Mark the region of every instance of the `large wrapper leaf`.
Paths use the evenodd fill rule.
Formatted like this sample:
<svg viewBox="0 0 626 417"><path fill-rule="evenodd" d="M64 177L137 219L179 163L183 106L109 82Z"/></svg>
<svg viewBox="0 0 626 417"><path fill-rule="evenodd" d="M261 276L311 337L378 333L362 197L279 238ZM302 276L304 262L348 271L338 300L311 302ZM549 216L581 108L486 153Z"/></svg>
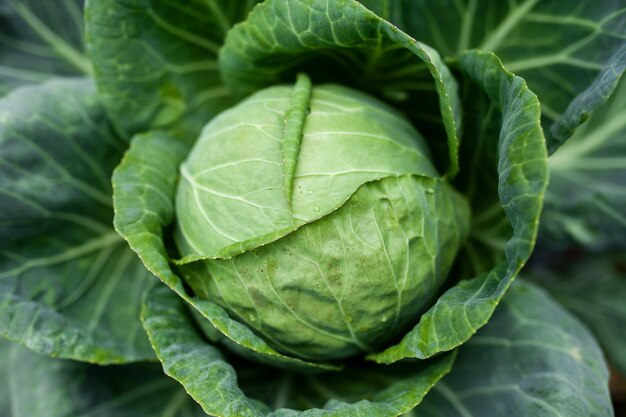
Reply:
<svg viewBox="0 0 626 417"><path fill-rule="evenodd" d="M203 125L214 116L234 103L227 88L221 82L216 57L225 34L233 24L244 18L254 4L255 0L237 1L224 0L201 2L173 2L166 0L93 0L86 3L86 40L95 71L95 77L101 99L118 128L127 136L150 129L165 129L179 139L189 143L193 142Z"/></svg>
<svg viewBox="0 0 626 417"><path fill-rule="evenodd" d="M571 139L549 158L549 166L551 174L551 182L546 194L545 207L539 240L543 248L562 249L572 245L578 245L595 252L626 248L626 174L626 82L622 81L608 103L594 114L587 123L582 126Z"/></svg>
<svg viewBox="0 0 626 417"><path fill-rule="evenodd" d="M461 192L469 198L473 213L473 222L469 240L461 254L456 273L465 278L478 274L475 278L463 280L443 294L431 309L422 316L418 325L403 338L402 342L370 357L376 361L393 362L405 357L427 358L439 352L449 350L465 342L477 329L486 324L504 294L531 254L537 234L538 221L542 206L543 195L547 185L546 148L539 121L539 103L522 79L508 72L493 54L469 51L460 58L459 68L472 82L466 86L470 100L479 99L477 109L482 118L473 113L466 116L477 120L469 124L462 148L461 174L468 168L468 176L459 176L457 184ZM477 123L481 129L474 130Z"/></svg>
<svg viewBox="0 0 626 417"><path fill-rule="evenodd" d="M0 341L0 389L0 407L3 417L24 417L35 416L58 417L76 416L109 417L152 417L156 415L183 417L197 417L206 416L199 406L189 397L180 386L163 374L161 368L155 364L138 364L104 367L71 361L41 356L17 345L11 345L4 341Z"/></svg>
<svg viewBox="0 0 626 417"><path fill-rule="evenodd" d="M0 334L43 354L97 363L114 363L151 359L153 355L139 322L139 304L152 278L112 227L111 172L122 156L126 143L115 135L96 96L91 82L76 79L50 81L40 86L19 88L0 101L0 296Z"/></svg>
<svg viewBox="0 0 626 417"><path fill-rule="evenodd" d="M530 88L537 94L541 103L543 125L550 151L554 151L571 136L590 115L604 104L615 88L626 67L626 47L623 42L626 37L626 6L622 1L608 0L585 0L576 2L574 8L570 2L558 0L493 1L483 0L442 1L416 0L393 0L389 2L365 2L414 37L433 46L444 57L461 56L466 50L474 48L495 52L509 70L526 79Z"/></svg>
<svg viewBox="0 0 626 417"><path fill-rule="evenodd" d="M608 387L608 371L598 344L587 329L562 307L539 288L524 282L516 282L489 323L461 348L453 371L442 380L418 407L414 414L427 417L542 417L547 416L588 417L613 417L613 413Z"/></svg>
<svg viewBox="0 0 626 417"><path fill-rule="evenodd" d="M17 86L41 82L56 75L61 76L86 75L92 73L92 67L83 50L83 28L82 9L84 0L65 0L58 2L43 2L35 0L4 0L0 5L0 96Z"/></svg>
<svg viewBox="0 0 626 417"><path fill-rule="evenodd" d="M207 413L219 417L241 416L248 417L318 417L367 415L373 417L397 416L412 409L452 366L454 355L448 354L424 366L420 364L404 365L400 368L385 366L363 370L346 368L340 375L332 374L325 376L299 376L268 369L264 372L273 372L273 378L264 380L265 390L254 389L255 382L244 377L249 364L243 363L237 364L235 359L226 359L215 346L207 344L190 322L184 304L166 288L160 287L149 293L143 313L144 325L167 374L178 380ZM270 396L272 406L247 396L245 391L253 391L256 396ZM291 378L302 379L297 390L291 391ZM301 406L307 409L300 411L288 408Z"/></svg>
<svg viewBox="0 0 626 417"><path fill-rule="evenodd" d="M609 253L601 255L585 255L579 247L563 252L551 252L545 257L538 256L525 274L549 291L551 295L587 325L602 346L611 365L619 374L626 375L626 333L620 330L626 328L626 307L623 302L626 297L626 273L624 252ZM556 258L562 262L555 262Z"/></svg>

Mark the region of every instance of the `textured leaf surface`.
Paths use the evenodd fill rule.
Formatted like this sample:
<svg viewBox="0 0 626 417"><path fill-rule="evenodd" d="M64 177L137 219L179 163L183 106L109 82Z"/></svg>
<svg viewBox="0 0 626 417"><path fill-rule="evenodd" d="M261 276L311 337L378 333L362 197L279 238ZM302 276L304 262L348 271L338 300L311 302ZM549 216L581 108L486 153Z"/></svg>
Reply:
<svg viewBox="0 0 626 417"><path fill-rule="evenodd" d="M139 321L139 310L142 297L152 278L113 229L110 176L126 145L112 131L90 82L81 80L57 80L35 87L24 87L16 90L0 101L0 256L0 334L40 353L92 362L105 363L141 360L154 357Z"/></svg>
<svg viewBox="0 0 626 417"><path fill-rule="evenodd" d="M417 39L433 46L444 56L457 56L470 48L496 52L509 70L526 79L530 88L537 94L541 103L543 126L552 151L572 135L575 130L589 115L606 101L626 68L626 3L615 0L585 0L572 3L559 0L524 0L502 1L474 0L447 0L434 2L427 0L395 0L385 10L391 20Z"/></svg>
<svg viewBox="0 0 626 417"><path fill-rule="evenodd" d="M506 235L501 247L490 250L496 253L496 260L477 270L457 269L458 278L468 278L479 272L484 272L471 279L463 280L442 295L431 309L422 316L417 326L406 335L400 343L370 357L375 361L389 363L408 357L426 358L442 351L453 349L466 341L474 332L488 321L496 306L530 255L536 238L538 222L547 181L547 153L539 119L539 104L535 95L528 90L524 80L507 72L492 53L470 52L460 56L459 67L478 89L474 97L486 95L490 102L489 111L500 113L495 126L484 126L480 135L466 136L464 145L478 164L471 167L465 176L459 175L459 185L468 180L478 183L476 199L469 195L474 219L489 214L482 204L475 204L475 199L491 201L497 206L495 221L505 220ZM465 256L472 258L471 249L476 239L472 234L488 232L475 222L472 226ZM494 119L488 118L482 119L487 123L493 123ZM461 174L470 167L462 165ZM504 217L500 208L504 208Z"/></svg>
<svg viewBox="0 0 626 417"><path fill-rule="evenodd" d="M195 417L206 416L198 405L173 381L164 375L158 365L139 364L119 366L102 367L67 360L55 359L41 356L19 346L0 341L0 350L3 354L0 358L0 388L3 388L2 380L8 381L7 389L0 392L0 398L6 396L10 403L10 409L1 415L5 417L32 417L36 416L57 417L152 417L156 416L171 417ZM0 401L0 411L5 411Z"/></svg>
<svg viewBox="0 0 626 417"><path fill-rule="evenodd" d="M622 375L626 375L626 331L626 306L624 302L626 298L626 253L622 252L600 256L587 256L576 249L564 253L552 254L540 263L534 264L526 274L534 279L536 283L543 286L563 305L582 320L594 334L604 349L609 361Z"/></svg>
<svg viewBox="0 0 626 417"><path fill-rule="evenodd" d="M97 85L104 104L119 127L127 136L153 128L166 129L189 144L195 140L203 125L219 112L231 106L234 102L220 80L216 57L226 31L235 23L244 18L256 1L252 0L233 1L219 0L184 2L174 2L166 0L137 1L113 0L97 0L88 2L86 10L87 44L94 64Z"/></svg>
<svg viewBox="0 0 626 417"><path fill-rule="evenodd" d="M83 24L82 9L84 0L68 0L50 1L30 0L1 0L0 5L0 96L19 85L41 82L55 75L67 76L91 73L91 65L83 52Z"/></svg>
<svg viewBox="0 0 626 417"><path fill-rule="evenodd" d="M170 258L166 249L166 244L171 243L164 239L164 230L174 219L174 190L177 177L178 167L189 151L189 147L173 140L166 134L159 132L136 136L122 162L116 170L113 177L116 230L125 238L149 270L195 308L219 333L219 338L234 349L256 360L299 369L335 369L334 366L310 363L283 355L268 346L266 342L244 325L230 318L224 309L214 303L193 298L188 295L182 281L169 264Z"/></svg>
<svg viewBox="0 0 626 417"><path fill-rule="evenodd" d="M574 243L596 251L613 247L626 249L626 81L622 81L610 101L592 116L590 120L579 129L573 137L549 158L551 181L546 194L545 205L540 236L540 241L544 246L561 247Z"/></svg>
<svg viewBox="0 0 626 417"><path fill-rule="evenodd" d="M386 366L375 369L360 370L348 368L338 375L331 373L329 377L299 376L298 390L291 392L294 375L276 370L265 370L263 383L273 395L272 406L248 397L245 392L248 388L249 380L246 376L247 365L243 362L239 367L232 361L227 362L219 351L200 337L191 323L184 304L166 288L159 287L150 292L143 313L144 325L160 359L163 363L165 373L177 379L208 414L220 417L241 417L258 416L279 417L304 416L308 417L335 416L356 416L365 415L373 417L396 416L411 409L420 402L426 393L451 367L454 355L447 355L425 367L405 365L402 371ZM314 394L306 397L306 412L283 408L302 401L300 391ZM358 402L348 399L350 395L359 398Z"/></svg>
<svg viewBox="0 0 626 417"><path fill-rule="evenodd" d="M240 95L248 95L264 87L291 80L297 71L309 72L313 79L314 84L330 80L341 83L392 101L414 119L420 131L432 139L431 147L436 149L441 169L453 176L458 169L458 135L461 113L456 82L436 51L416 41L353 0L310 0L289 2L269 0L255 8L244 22L229 32L219 58L219 63L226 85Z"/></svg>
<svg viewBox="0 0 626 417"><path fill-rule="evenodd" d="M303 225L317 220L340 208L362 184L385 177L406 174L438 176L430 161L428 149L422 138L406 119L383 103L363 93L337 85L311 85L306 76L300 75L295 87L279 86L262 90L217 117L205 127L200 138L181 167L181 179L177 187L176 202L177 223L176 236L181 255L186 259L229 257L274 241ZM294 113L298 119L295 130L291 125Z"/></svg>
<svg viewBox="0 0 626 417"><path fill-rule="evenodd" d="M258 333L279 351L314 360L333 360L371 351L381 346L411 325L430 304L445 280L469 228L469 211L463 197L456 193L443 180L410 175L388 177L362 185L342 207L321 219L306 225L280 239L229 259L206 260L179 267L197 296L217 302Z"/></svg>
<svg viewBox="0 0 626 417"><path fill-rule="evenodd" d="M558 416L577 417L613 417L613 412L608 387L608 371L601 352L595 340L586 328L540 289L527 283L516 282L488 324L462 347L452 372L441 381L418 407L415 411L416 415L428 417L554 417Z"/></svg>

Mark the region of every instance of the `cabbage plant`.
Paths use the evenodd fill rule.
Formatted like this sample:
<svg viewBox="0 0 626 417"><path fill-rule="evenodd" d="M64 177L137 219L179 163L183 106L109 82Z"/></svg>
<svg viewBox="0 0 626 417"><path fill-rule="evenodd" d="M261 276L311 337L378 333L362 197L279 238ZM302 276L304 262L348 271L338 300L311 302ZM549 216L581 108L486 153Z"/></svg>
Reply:
<svg viewBox="0 0 626 417"><path fill-rule="evenodd" d="M43 5L33 0L4 0L0 5L0 297L0 413L9 416L196 416L237 417L530 416L610 417L619 409L619 395L610 396L609 379L626 375L623 297L626 292L624 195L626 88L620 78L626 67L626 4L620 0L581 1L539 0L492 2L481 0L438 1L272 0L259 1L71 0Z"/></svg>

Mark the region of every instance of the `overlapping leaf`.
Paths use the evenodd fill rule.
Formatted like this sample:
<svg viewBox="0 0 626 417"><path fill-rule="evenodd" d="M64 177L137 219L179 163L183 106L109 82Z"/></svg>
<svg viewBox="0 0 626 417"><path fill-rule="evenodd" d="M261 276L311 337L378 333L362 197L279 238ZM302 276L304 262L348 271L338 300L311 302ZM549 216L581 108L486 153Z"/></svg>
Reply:
<svg viewBox="0 0 626 417"><path fill-rule="evenodd" d="M147 268L199 312L202 320L207 320L208 332L242 355L250 357L258 361L271 363L280 366L310 371L336 369L336 366L308 362L278 353L263 340L243 324L229 317L223 308L212 302L192 297L188 295L181 279L172 268L167 250L171 243L167 235L168 228L174 217L174 190L178 173L178 166L189 151L189 147L178 142L162 132L155 132L137 136L113 176L115 215L115 228L137 253Z"/></svg>
<svg viewBox="0 0 626 417"><path fill-rule="evenodd" d="M261 88L287 81L291 82L297 71L309 72L314 83L339 82L387 99L395 104L414 120L422 133L431 140L430 148L435 149L440 169L452 176L458 171L458 154L461 113L456 82L436 51L412 38L353 0L305 0L292 2L266 1L251 12L245 22L229 32L219 58L219 63L226 85L240 96L249 94Z"/></svg>
<svg viewBox="0 0 626 417"><path fill-rule="evenodd" d="M516 282L513 286L488 324L461 348L453 371L442 380L415 410L415 415L430 417L549 417L556 416L579 417L612 417L613 413L608 387L608 371L597 343L586 328L540 289L527 283Z"/></svg>
<svg viewBox="0 0 626 417"><path fill-rule="evenodd" d="M113 132L96 97L92 83L85 80L56 80L34 87L21 87L0 101L0 262L0 334L43 354L99 363L132 361L152 358L153 354L139 323L139 310L142 297L152 278L113 229L110 175L126 145Z"/></svg>
<svg viewBox="0 0 626 417"><path fill-rule="evenodd" d="M457 56L470 48L496 52L509 70L526 79L530 88L538 95L541 103L543 124L549 145L552 151L570 137L579 125L606 101L626 68L626 6L622 1L608 0L591 0L577 1L575 5L568 1L554 0L520 0L508 1L468 0L447 0L434 2L427 0L392 0L386 8L378 6L379 11L388 15L391 20L417 39L433 46L445 57Z"/></svg>
<svg viewBox="0 0 626 417"><path fill-rule="evenodd" d="M118 127L128 136L152 128L166 129L188 143L194 142L202 126L218 113L234 104L227 89L222 85L216 59L217 54L225 34L233 24L244 18L256 0L239 1L215 0L200 2L174 2L166 0L144 0L131 2L120 0L100 0L88 2L86 10L86 26L88 46L95 69L95 75L101 99Z"/></svg>
<svg viewBox="0 0 626 417"><path fill-rule="evenodd" d="M474 218L469 240L456 270L457 278L468 278L479 273L475 278L463 280L443 294L429 311L422 315L417 326L406 335L400 343L370 357L378 362L391 363L406 357L427 358L441 351L449 350L465 342L475 331L486 323L513 280L531 254L537 234L537 225L547 181L546 147L539 122L539 104L535 95L528 90L524 80L506 71L498 59L491 53L471 52L461 55L459 67L473 85L467 85L471 92L468 96L482 104L476 108L487 111L478 118L476 112L467 116L476 119L481 128L477 130L470 129L464 140L461 170L457 185L470 201ZM477 255L474 251L485 240L489 243L498 242L495 246L485 248L484 252ZM462 265L465 260L470 266Z"/></svg>
<svg viewBox="0 0 626 417"><path fill-rule="evenodd" d="M578 130L574 136L549 158L551 182L546 194L545 207L541 229L540 240L545 247L566 247L574 243L596 251L612 248L626 248L626 116L626 82L622 81L615 93L607 104L594 114L591 119Z"/></svg>
<svg viewBox="0 0 626 417"><path fill-rule="evenodd" d="M166 373L179 381L208 414L217 416L268 417L291 417L354 416L365 415L373 417L396 416L413 408L443 375L450 370L454 355L450 354L424 366L420 364L403 365L401 369L387 366L359 370L345 369L340 376L331 373L328 378L311 376L305 377L267 369L265 375L272 371L273 377L264 381L265 390L256 390L255 394L272 394L272 405L261 402L246 395L247 386L252 381L245 376L248 365L244 363L237 367L236 360L227 360L220 351L201 338L191 324L183 303L166 288L161 287L151 291L143 312L144 324ZM302 392L312 394L304 398L305 412L286 408L303 404ZM300 378L298 390L291 393L291 378Z"/></svg>

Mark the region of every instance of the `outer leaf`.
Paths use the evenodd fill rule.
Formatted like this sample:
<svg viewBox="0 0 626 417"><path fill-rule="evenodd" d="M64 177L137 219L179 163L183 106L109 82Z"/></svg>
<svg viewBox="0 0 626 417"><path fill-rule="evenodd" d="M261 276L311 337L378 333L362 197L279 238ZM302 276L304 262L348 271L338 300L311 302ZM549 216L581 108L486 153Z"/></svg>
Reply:
<svg viewBox="0 0 626 417"><path fill-rule="evenodd" d="M41 356L13 344L7 355L0 356L0 372L5 366L8 373L1 373L0 377L9 381L9 388L0 395L6 394L10 399L10 412L1 414L6 417L32 417L36 416L57 417L149 417L160 416L183 417L195 417L206 416L202 411L175 382L163 375L161 369L156 365L131 365L108 367L94 366L67 360L53 359Z"/></svg>
<svg viewBox="0 0 626 417"><path fill-rule="evenodd" d="M541 103L544 129L550 148L554 150L572 135L578 126L609 97L626 67L626 5L620 0L585 0L572 3L559 0L522 0L508 1L468 0L447 0L434 2L426 0L396 0L391 2L390 18L418 40L431 44L444 56L457 56L470 48L496 52L508 69L525 78L531 89L537 93Z"/></svg>
<svg viewBox="0 0 626 417"><path fill-rule="evenodd" d="M460 127L460 106L455 80L435 50L418 42L388 22L380 18L354 0L306 0L291 2L268 0L254 9L246 21L229 32L219 58L219 63L226 85L240 95L247 95L263 87L291 79L297 70L310 71L314 82L331 80L393 100L416 120L416 124L438 151L440 166L452 177L458 170L458 131ZM447 137L447 150L443 138ZM438 101L439 107L433 106Z"/></svg>
<svg viewBox="0 0 626 417"><path fill-rule="evenodd" d="M55 75L75 75L91 73L91 64L83 54L83 27L82 14L83 0L64 0L45 2L34 0L1 0L0 5L0 96L17 86L42 81Z"/></svg>
<svg viewBox="0 0 626 417"><path fill-rule="evenodd" d="M333 366L307 362L278 353L246 326L230 318L224 309L212 302L190 297L183 286L183 281L170 267L163 230L174 220L174 191L179 165L190 149L162 132L153 132L148 134L137 136L113 176L114 200L116 214L114 222L117 230L137 253L146 267L199 312L211 324L209 332L221 339L233 349L258 361L267 362L286 367L306 370L337 369Z"/></svg>
<svg viewBox="0 0 626 417"><path fill-rule="evenodd" d="M381 370L356 370L352 378L350 368L343 371L346 376L308 377L300 382L298 391L318 391L318 395L312 395L309 399L308 410L302 412L284 408L298 399L298 394L289 395L283 386L279 389L274 388L274 408L246 396L246 377L240 378L241 387L236 384L241 370L244 374L246 366L237 367L227 362L215 347L208 344L199 336L190 322L184 306L168 289L161 287L151 291L143 312L144 325L167 374L180 381L193 398L201 404L206 413L220 417L273 416L277 417L306 416L356 416L365 415L373 417L396 416L409 410L419 403L425 394L451 368L453 355L446 356L425 368L404 365L404 373L398 373L398 368L383 366ZM264 383L273 387L292 375L265 370ZM361 401L350 403L342 401L350 392L353 396L360 389L369 389L369 393L358 395ZM335 399L320 404L329 394ZM363 380L367 381L362 385L358 384ZM271 379L267 379L268 375L274 375ZM356 385L353 377L358 378Z"/></svg>
<svg viewBox="0 0 626 417"><path fill-rule="evenodd" d="M560 260L558 263L545 258L542 263L533 265L527 273L539 284L547 288L554 297L584 322L595 335L604 349L612 366L616 368L622 375L626 375L626 334L623 330L626 326L626 265L624 261L626 253L607 255L599 257L585 256L575 250L568 253L551 254L550 258Z"/></svg>
<svg viewBox="0 0 626 417"><path fill-rule="evenodd" d="M428 417L551 417L556 416L579 417L613 417L613 412L608 387L608 371L597 343L588 330L541 290L527 283L517 282L513 287L488 325L462 347L453 371L440 382L416 411L418 415Z"/></svg>
<svg viewBox="0 0 626 417"><path fill-rule="evenodd" d="M151 277L113 229L110 176L126 145L114 135L94 92L92 84L85 80L56 81L39 86L17 89L0 102L0 257L0 334L41 353L84 361L103 363L143 360L154 357L139 324L139 305Z"/></svg>
<svg viewBox="0 0 626 417"><path fill-rule="evenodd" d="M11 407L9 383L9 375L8 371L9 367L9 353L12 347L11 343L4 339L0 339L0 415L8 417L11 417Z"/></svg>
<svg viewBox="0 0 626 417"><path fill-rule="evenodd" d="M549 158L549 165L552 179L546 195L546 202L541 230L540 239L544 246L561 247L574 243L596 251L612 247L626 248L626 116L626 81L622 81L618 89L607 105L600 109L586 124L581 127L571 139Z"/></svg>
<svg viewBox="0 0 626 417"><path fill-rule="evenodd" d="M233 104L228 91L221 83L216 60L216 56L225 34L233 24L244 18L256 0L235 1L215 0L200 2L174 2L166 0L94 0L86 2L87 45L94 64L98 88L104 104L117 125L127 136L154 128L166 129L189 144L194 141L202 126L218 113Z"/></svg>
<svg viewBox="0 0 626 417"><path fill-rule="evenodd" d="M483 119L488 126L483 126L482 135L468 136L465 141L469 158L480 162L464 176L459 176L460 187L466 179L475 180L478 185L478 199L494 203L496 208L494 222L504 220L506 239L502 249L492 249L495 262L477 268L485 272L471 279L461 281L442 295L431 309L422 316L418 325L405 336L400 343L369 357L378 362L391 363L406 357L427 358L439 352L453 349L466 341L474 332L488 321L498 303L532 252L537 233L537 227L547 180L546 148L539 121L539 104L535 95L528 90L524 81L505 70L500 62L492 53L468 52L460 57L459 67L480 90L474 97L485 94L501 117L495 130L488 124L494 120L488 115ZM476 204L476 199L469 195L475 218L490 214L484 205ZM470 257L476 237L471 236L465 256ZM486 232L479 224L473 224L471 234ZM465 277L471 270L459 268L458 273ZM467 167L462 165L462 175Z"/></svg>

